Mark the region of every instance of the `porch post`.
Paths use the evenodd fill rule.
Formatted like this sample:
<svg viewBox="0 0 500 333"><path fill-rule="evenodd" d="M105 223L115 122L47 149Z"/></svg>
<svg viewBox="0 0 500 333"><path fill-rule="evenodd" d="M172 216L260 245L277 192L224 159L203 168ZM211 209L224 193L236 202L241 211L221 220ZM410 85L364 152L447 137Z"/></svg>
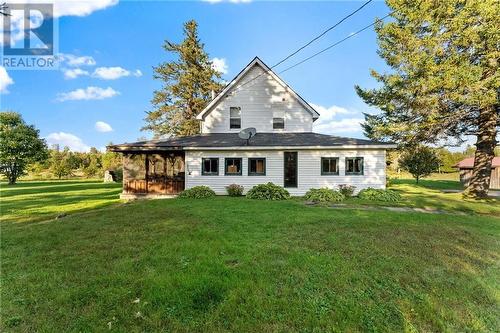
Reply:
<svg viewBox="0 0 500 333"><path fill-rule="evenodd" d="M149 193L148 188L148 180L149 166L148 159L148 155L146 152L145 157L145 187L146 193Z"/></svg>

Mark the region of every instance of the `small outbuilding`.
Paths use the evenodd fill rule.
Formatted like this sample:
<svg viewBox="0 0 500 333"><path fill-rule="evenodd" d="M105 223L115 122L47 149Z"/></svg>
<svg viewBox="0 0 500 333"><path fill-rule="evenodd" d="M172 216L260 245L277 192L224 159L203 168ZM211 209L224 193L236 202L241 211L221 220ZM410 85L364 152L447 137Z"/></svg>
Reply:
<svg viewBox="0 0 500 333"><path fill-rule="evenodd" d="M471 158L467 158L459 162L456 166L459 170L460 174L460 181L466 188L469 184L470 180L472 176L472 171L474 164L474 159L472 156ZM500 157L494 157L492 163L491 175L490 182L490 189L500 189Z"/></svg>

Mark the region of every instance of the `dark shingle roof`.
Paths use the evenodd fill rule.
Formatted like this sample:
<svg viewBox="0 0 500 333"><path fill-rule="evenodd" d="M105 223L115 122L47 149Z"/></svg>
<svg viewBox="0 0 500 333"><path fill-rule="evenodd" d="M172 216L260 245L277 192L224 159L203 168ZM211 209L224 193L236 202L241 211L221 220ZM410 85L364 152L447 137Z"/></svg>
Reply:
<svg viewBox="0 0 500 333"><path fill-rule="evenodd" d="M237 133L212 133L208 134L201 134L193 136L178 137L160 140L143 141L131 143L127 143L109 146L108 149L112 151L143 150L164 150L173 149L182 150L187 147L198 148L207 147L216 148L242 147L247 146L246 140L240 139ZM389 145L387 143L351 138L332 136L309 132L302 133L258 133L249 140L249 146L262 147L298 147L315 146L326 147L355 146L360 145L364 146L375 145Z"/></svg>

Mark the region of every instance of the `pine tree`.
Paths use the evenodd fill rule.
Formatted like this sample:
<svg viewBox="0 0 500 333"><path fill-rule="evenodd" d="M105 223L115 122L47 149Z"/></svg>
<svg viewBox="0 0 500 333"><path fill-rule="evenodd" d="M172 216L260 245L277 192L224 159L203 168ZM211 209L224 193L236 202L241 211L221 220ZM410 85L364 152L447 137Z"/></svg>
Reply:
<svg viewBox="0 0 500 333"><path fill-rule="evenodd" d="M147 112L146 123L142 130L151 130L156 137L168 134L176 136L192 135L199 133L199 123L195 118L211 100L211 91L220 91L221 85L218 81L222 75L214 69L204 48L198 36L196 21L192 20L184 23L184 32L185 38L180 45L166 41L163 47L167 52L177 54L177 61L165 62L154 68L155 73L154 78L163 81L163 88L154 92L152 103L154 110Z"/></svg>
<svg viewBox="0 0 500 333"><path fill-rule="evenodd" d="M476 197L486 197L489 186L492 161L500 119L499 114L500 74L498 70L500 57L498 25L500 21L498 0L469 1L463 0L445 0L441 1L427 0L387 0L388 6L394 10L390 22L376 24L379 46L379 54L393 71L382 74L372 70L372 76L382 84L380 88L366 90L356 86L357 93L365 102L382 110L380 115L365 115L364 131L371 139L392 140L405 145L413 145L421 143L463 142L466 134L476 136L475 163L468 193Z"/></svg>

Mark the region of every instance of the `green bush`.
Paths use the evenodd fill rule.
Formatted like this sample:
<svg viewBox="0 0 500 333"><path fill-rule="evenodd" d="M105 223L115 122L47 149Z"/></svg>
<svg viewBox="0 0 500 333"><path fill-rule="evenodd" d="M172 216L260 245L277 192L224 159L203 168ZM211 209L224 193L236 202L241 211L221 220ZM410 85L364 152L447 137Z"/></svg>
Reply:
<svg viewBox="0 0 500 333"><path fill-rule="evenodd" d="M228 186L226 186L226 190L229 196L242 196L244 189L244 187L240 185L236 184L232 184Z"/></svg>
<svg viewBox="0 0 500 333"><path fill-rule="evenodd" d="M339 187L339 192L345 196L346 198L351 197L352 197L356 188L355 186L346 184L341 184L337 187Z"/></svg>
<svg viewBox="0 0 500 333"><path fill-rule="evenodd" d="M253 199L268 200L285 200L290 198L290 195L288 191L282 187L278 186L271 182L265 184L260 184L255 186L247 192L247 198Z"/></svg>
<svg viewBox="0 0 500 333"><path fill-rule="evenodd" d="M207 198L212 197L216 195L214 191L207 186L196 186L189 189L185 190L180 193L178 197L181 198L196 198L194 199Z"/></svg>
<svg viewBox="0 0 500 333"><path fill-rule="evenodd" d="M397 202L402 200L400 199L402 199L399 193L392 190L386 190L370 188L366 188L366 189L361 190L358 195L360 199L376 201Z"/></svg>
<svg viewBox="0 0 500 333"><path fill-rule="evenodd" d="M333 190L325 187L326 188L315 189L311 189L306 193L304 198L309 201L315 202L316 203L320 203L339 202L344 200L346 198L343 194L338 191Z"/></svg>

